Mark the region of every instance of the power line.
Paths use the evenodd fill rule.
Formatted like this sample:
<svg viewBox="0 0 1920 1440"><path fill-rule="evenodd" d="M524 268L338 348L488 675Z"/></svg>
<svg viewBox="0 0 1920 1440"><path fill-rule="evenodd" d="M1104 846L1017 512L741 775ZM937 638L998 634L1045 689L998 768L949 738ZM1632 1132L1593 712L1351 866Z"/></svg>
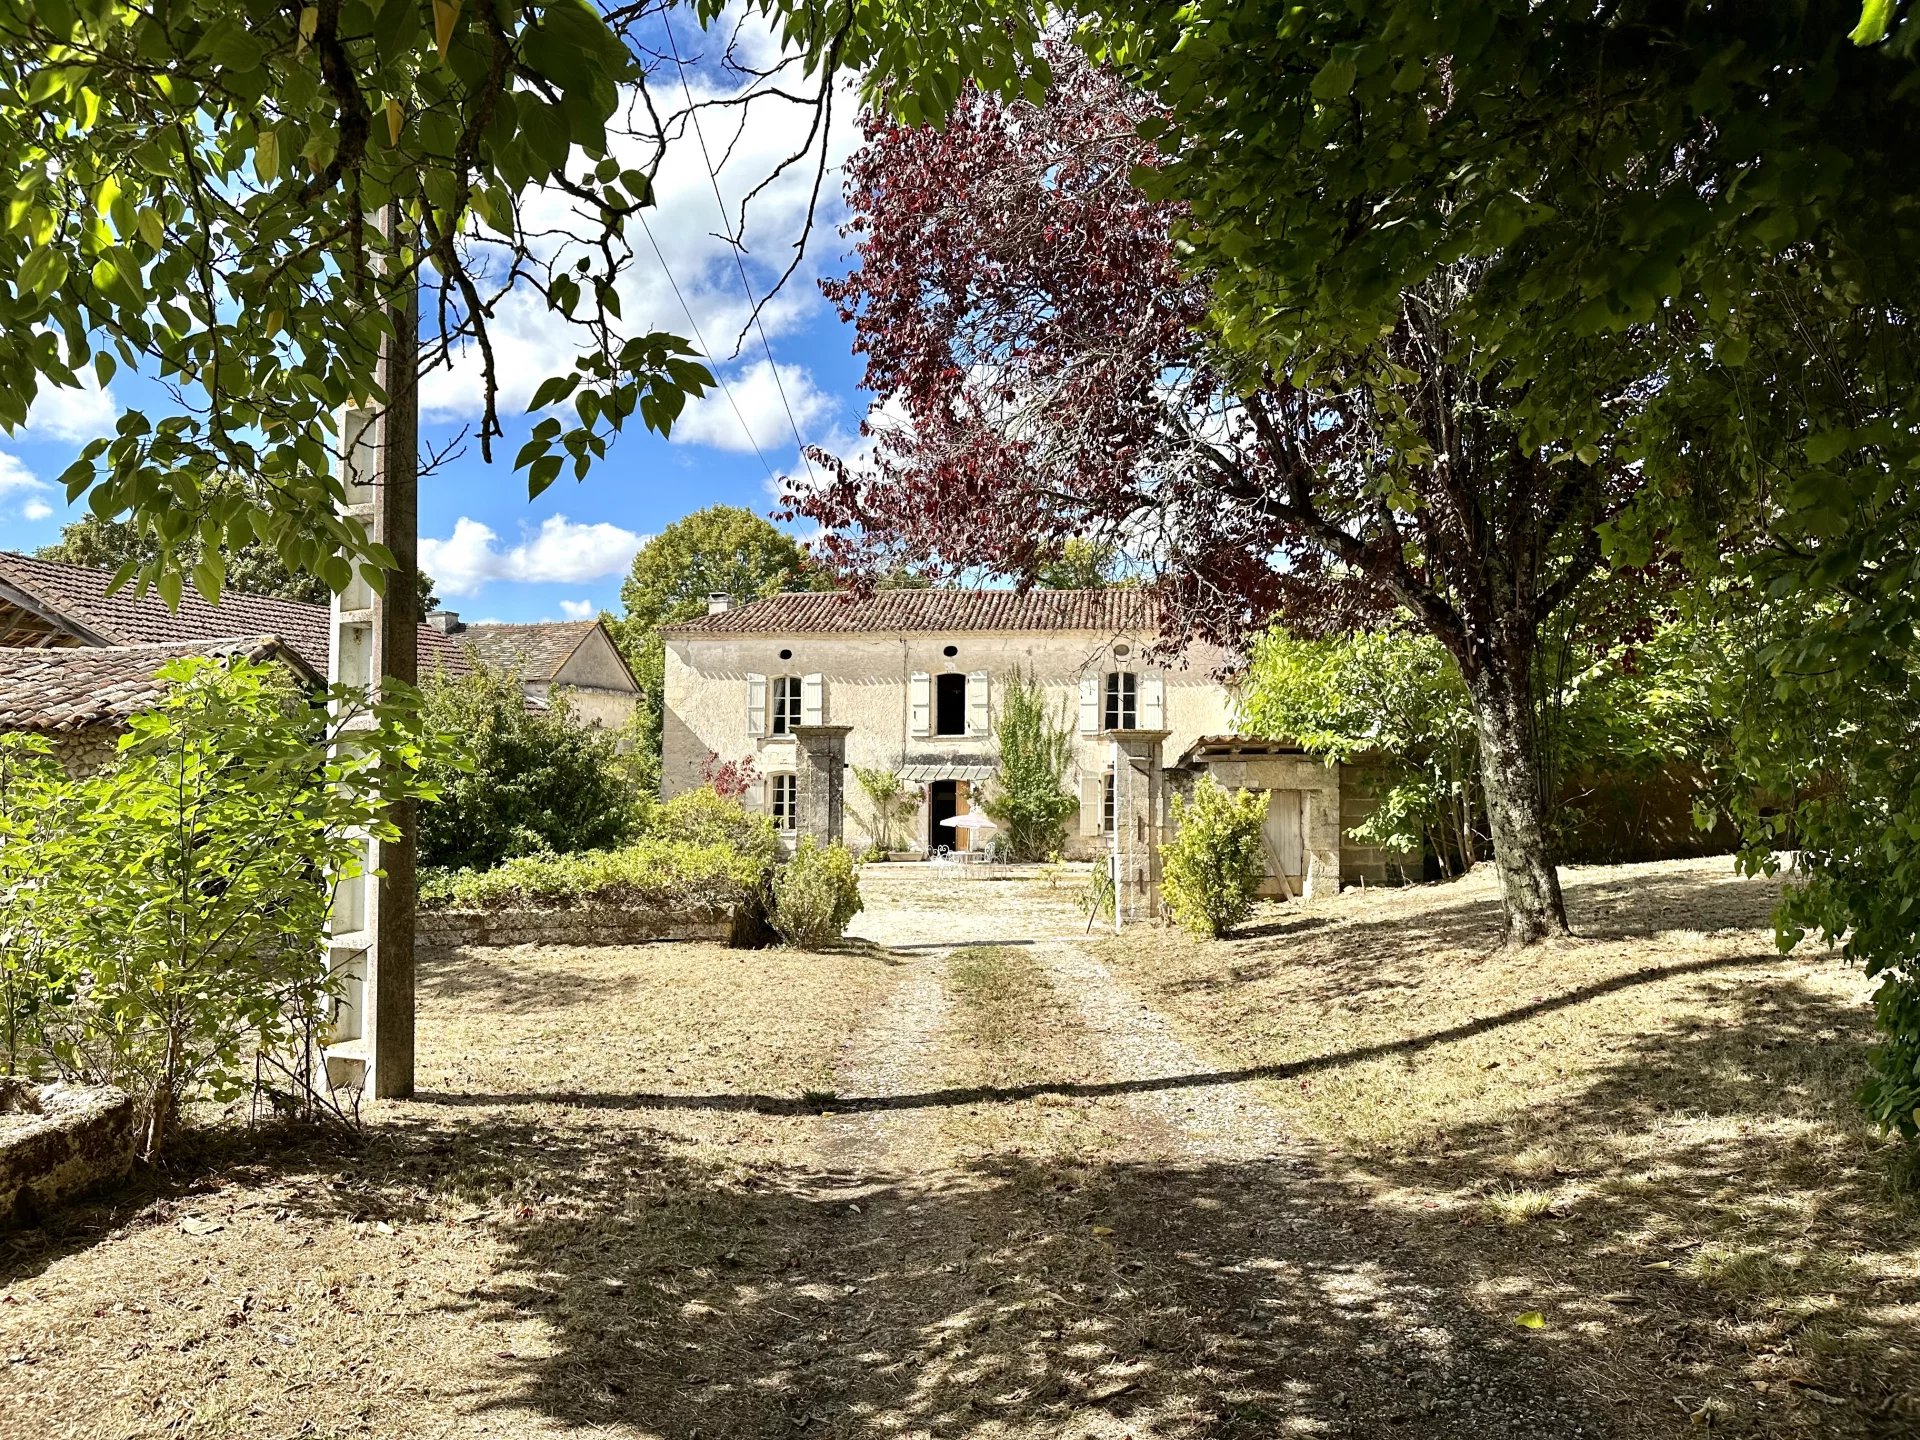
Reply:
<svg viewBox="0 0 1920 1440"><path fill-rule="evenodd" d="M674 277L661 249L648 224L643 210L635 210L644 231L676 298L679 302L702 354L712 358L712 352L705 341L694 315ZM712 372L716 382L726 397L754 451L770 479L778 484L779 478L761 450L730 387L717 367Z"/></svg>
<svg viewBox="0 0 1920 1440"><path fill-rule="evenodd" d="M817 482L805 442L801 435L760 317L760 307L754 296L741 254L744 226L743 222L741 241L729 239L754 328L759 334L776 390L810 481ZM727 232L728 212L700 123L687 78L686 67L679 53L669 15L663 9L661 19L681 82L690 120L708 173L720 217L723 235Z"/></svg>

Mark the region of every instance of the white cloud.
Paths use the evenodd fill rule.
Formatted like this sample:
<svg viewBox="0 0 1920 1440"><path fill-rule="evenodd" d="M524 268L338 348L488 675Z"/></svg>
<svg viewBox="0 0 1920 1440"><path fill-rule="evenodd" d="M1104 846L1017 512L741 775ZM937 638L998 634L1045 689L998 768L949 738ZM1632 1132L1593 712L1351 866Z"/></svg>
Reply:
<svg viewBox="0 0 1920 1440"><path fill-rule="evenodd" d="M450 597L474 596L495 580L529 583L582 583L622 573L647 537L608 523L574 523L561 514L544 519L538 531L511 547L501 548L496 532L479 521L462 515L447 539L422 538L419 543L420 568L433 576L438 591Z"/></svg>
<svg viewBox="0 0 1920 1440"><path fill-rule="evenodd" d="M17 456L0 450L0 497L15 496L23 497L19 512L23 518L33 522L53 515L53 508L40 496L51 488L48 483L40 479Z"/></svg>
<svg viewBox="0 0 1920 1440"><path fill-rule="evenodd" d="M686 407L670 434L674 442L703 444L731 451L777 454L793 436L797 426L802 440L812 444L818 437L812 432L816 423L833 415L835 400L820 390L805 367L783 364L776 367L763 359L725 377L726 389L715 388Z"/></svg>
<svg viewBox="0 0 1920 1440"><path fill-rule="evenodd" d="M589 600L560 600L559 605L564 615L571 620L584 620L593 618L597 613L597 606Z"/></svg>
<svg viewBox="0 0 1920 1440"><path fill-rule="evenodd" d="M17 491L46 489L46 483L36 477L19 458L9 453L0 451L0 495Z"/></svg>
<svg viewBox="0 0 1920 1440"><path fill-rule="evenodd" d="M747 293L764 298L791 260L805 223L818 158L792 165L751 201L741 253L716 233L733 229L744 197L789 158L812 121L812 112L773 93L760 93L747 105L700 110L700 136L688 125L674 126L654 180L654 204L627 230L633 257L618 286L623 322L630 334L662 329L694 341L696 329L717 365L731 361L752 308ZM540 379L568 370L585 334L551 310L530 286L521 283L495 306L490 325L505 414L522 409ZM822 185L810 254L760 314L761 325L772 340L792 333L825 309L816 286L819 253L830 252L840 213L838 168L858 142L856 79L847 77L826 142L829 171ZM549 189L526 196L521 222L543 258L570 262L591 252L569 236L592 236L594 227L568 195ZM478 414L483 400L480 355L471 347L421 379L422 412L430 419L468 419ZM738 97L749 87L807 89L797 73L783 75L769 87L704 63L688 67L689 88L696 103ZM762 67L772 64L778 47L764 23L754 18L737 30L739 60ZM651 160L652 141L634 135L615 141L610 152L625 165L641 168ZM663 111L682 108L676 77L668 72L657 89ZM646 128L646 112L630 91L619 122ZM731 11L707 30L707 37L730 34L741 15ZM719 173L717 201L700 138ZM689 54L697 32L680 36Z"/></svg>
<svg viewBox="0 0 1920 1440"><path fill-rule="evenodd" d="M43 386L29 410L26 431L36 438L48 437L69 442L84 442L112 432L119 413L119 406L110 387L101 387L92 371L84 371L78 388Z"/></svg>

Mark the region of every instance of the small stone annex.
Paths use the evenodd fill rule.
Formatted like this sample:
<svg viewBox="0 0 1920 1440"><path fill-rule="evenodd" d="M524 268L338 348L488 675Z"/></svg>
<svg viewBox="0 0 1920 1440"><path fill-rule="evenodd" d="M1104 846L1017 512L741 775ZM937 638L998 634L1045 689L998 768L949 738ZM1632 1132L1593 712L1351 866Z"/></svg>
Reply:
<svg viewBox="0 0 1920 1440"><path fill-rule="evenodd" d="M156 675L171 660L199 657L281 663L302 686L315 687L321 682L303 659L276 636L236 637L80 648L0 647L0 731L37 733L47 737L64 770L75 776L96 770L108 761L132 716L157 704L167 687Z"/></svg>
<svg viewBox="0 0 1920 1440"><path fill-rule="evenodd" d="M1117 853L1150 870L1175 795L1209 772L1226 785L1271 791L1265 833L1270 894L1312 896L1350 884L1403 880L1399 858L1350 841L1344 832L1369 814L1372 793L1365 766L1332 765L1292 744L1238 734L1232 655L1213 646L1190 646L1177 661L1161 657L1155 606L1142 590L1119 588L1087 591L897 590L864 596L835 592L787 592L736 606L716 595L707 615L665 629L662 791L666 798L699 785L712 762L750 759L760 780L746 798L788 834L844 832L859 847L876 843L879 827L850 774L854 767L894 772L918 801L905 835L907 853L975 852L987 845L987 831L965 825L996 766L998 695L1013 674L1031 677L1074 734L1070 783L1080 801L1066 844L1070 859Z"/></svg>

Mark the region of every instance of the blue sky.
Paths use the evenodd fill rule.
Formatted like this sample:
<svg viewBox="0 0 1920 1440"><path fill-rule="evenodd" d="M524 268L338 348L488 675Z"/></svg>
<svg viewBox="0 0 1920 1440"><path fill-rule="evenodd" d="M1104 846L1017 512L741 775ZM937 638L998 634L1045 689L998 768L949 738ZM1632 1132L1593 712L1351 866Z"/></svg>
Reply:
<svg viewBox="0 0 1920 1440"><path fill-rule="evenodd" d="M686 334L697 324L728 387L692 404L669 442L636 427L579 483L568 473L533 502L510 462L531 427L524 400L541 377L566 368L570 351L564 330L531 303L503 305L495 327L495 347L508 397L502 408L508 433L487 466L470 438L461 455L421 481L422 566L435 577L442 604L472 619L558 619L617 608L620 582L637 545L676 518L705 505L730 502L766 514L774 507L772 480L802 466L797 438L842 453L850 450L869 399L860 390L850 334L817 291L819 277L845 267L838 173L830 174L803 267L761 316L780 386L756 331L733 353L750 305L730 249L711 234L724 226L706 164L691 133L673 141L656 182L657 207L648 216L673 284L641 236L622 293L624 314L636 327ZM164 392L124 373L107 389L43 394L23 431L0 439L0 549L28 550L57 540L61 524L78 514L53 482L89 438L109 431L120 407L164 407ZM702 121L707 148L720 164L720 188L728 207L774 168L806 126L800 111L771 95L742 110L707 111ZM797 166L748 211L746 270L754 296L766 294L800 232L810 174ZM422 380L422 448L431 452L456 441L478 416L478 379L470 359ZM710 63L689 70L695 98L731 93L735 82ZM850 96L827 142L836 165L854 142ZM670 71L656 80L668 99L679 93Z"/></svg>

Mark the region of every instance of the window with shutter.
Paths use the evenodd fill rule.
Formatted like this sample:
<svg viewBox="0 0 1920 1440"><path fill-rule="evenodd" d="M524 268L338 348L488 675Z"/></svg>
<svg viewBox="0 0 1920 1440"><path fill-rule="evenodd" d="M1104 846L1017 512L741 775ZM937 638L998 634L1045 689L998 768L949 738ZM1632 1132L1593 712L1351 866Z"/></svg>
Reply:
<svg viewBox="0 0 1920 1440"><path fill-rule="evenodd" d="M769 809L776 829L785 832L793 831L797 825L797 776L793 774L777 774L769 777Z"/></svg>
<svg viewBox="0 0 1920 1440"><path fill-rule="evenodd" d="M941 736L958 736L967 734L967 676L956 673L947 673L934 677L934 733Z"/></svg>
<svg viewBox="0 0 1920 1440"><path fill-rule="evenodd" d="M801 723L810 726L818 726L825 723L825 709L824 676L818 672L801 677Z"/></svg>
<svg viewBox="0 0 1920 1440"><path fill-rule="evenodd" d="M1138 728L1137 678L1132 672L1118 671L1106 675L1104 705L1104 728L1108 730L1129 730Z"/></svg>
<svg viewBox="0 0 1920 1440"><path fill-rule="evenodd" d="M909 731L911 736L918 738L929 736L932 730L931 676L925 672L914 672L909 679Z"/></svg>
<svg viewBox="0 0 1920 1440"><path fill-rule="evenodd" d="M1080 774L1080 834L1088 838L1102 834L1102 815L1105 777L1099 769L1085 769Z"/></svg>
<svg viewBox="0 0 1920 1440"><path fill-rule="evenodd" d="M965 688L966 700L966 732L973 736L986 736L991 728L989 682L988 672L977 671L967 675Z"/></svg>
<svg viewBox="0 0 1920 1440"><path fill-rule="evenodd" d="M802 701L801 677L784 675L774 678L772 694L773 700L770 733L777 735L789 735L801 723Z"/></svg>
<svg viewBox="0 0 1920 1440"><path fill-rule="evenodd" d="M760 737L766 733L767 719L767 677L761 674L749 673L747 677L746 716L746 726L749 737Z"/></svg>
<svg viewBox="0 0 1920 1440"><path fill-rule="evenodd" d="M1152 730L1165 729L1164 679L1157 675L1142 676L1139 689L1140 700L1139 709L1141 728Z"/></svg>
<svg viewBox="0 0 1920 1440"><path fill-rule="evenodd" d="M1082 675L1080 683L1079 708L1079 730L1084 735L1096 734L1100 728L1100 680L1097 675Z"/></svg>

